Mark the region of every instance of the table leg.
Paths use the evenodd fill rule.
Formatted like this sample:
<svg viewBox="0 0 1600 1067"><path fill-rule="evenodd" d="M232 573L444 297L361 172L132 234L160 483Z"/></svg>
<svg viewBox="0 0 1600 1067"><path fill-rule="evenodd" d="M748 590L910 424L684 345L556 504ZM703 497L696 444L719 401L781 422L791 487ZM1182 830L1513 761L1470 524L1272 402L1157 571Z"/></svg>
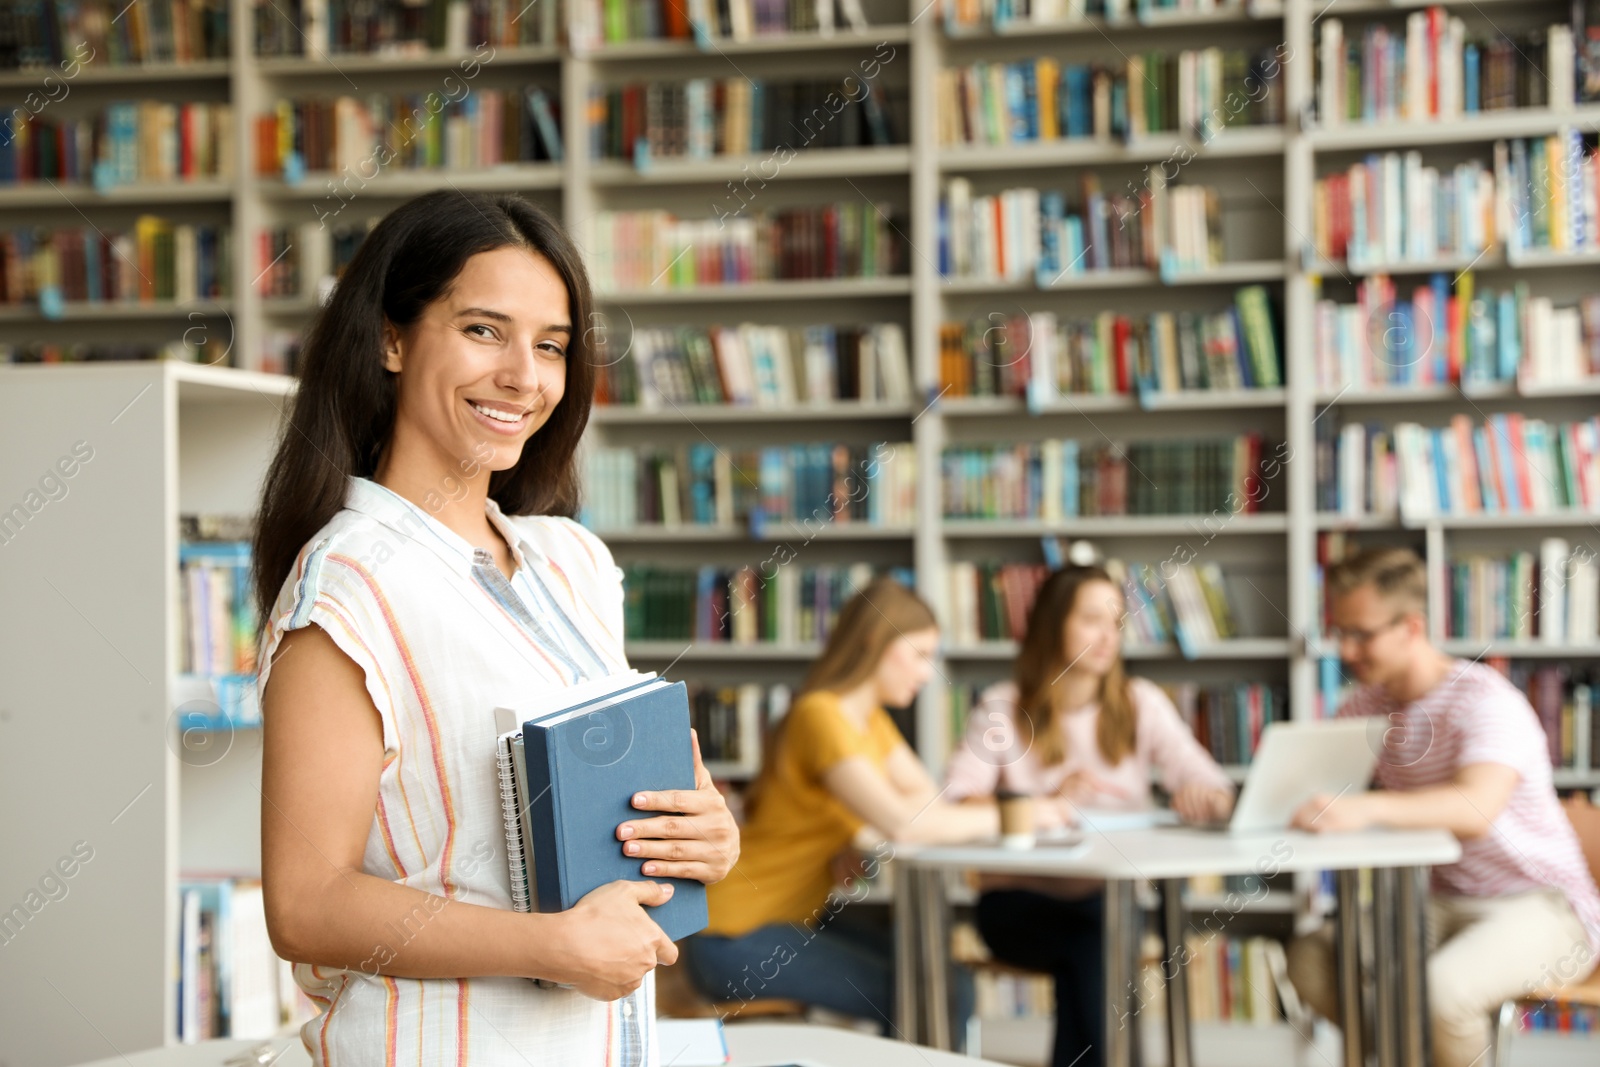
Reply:
<svg viewBox="0 0 1600 1067"><path fill-rule="evenodd" d="M1136 976L1140 915L1134 893L1134 883L1129 880L1110 880L1106 883L1104 914L1104 957L1106 1000L1105 1035L1105 1067L1133 1067L1137 1020L1133 1012L1132 986Z"/></svg>
<svg viewBox="0 0 1600 1067"><path fill-rule="evenodd" d="M900 1039L914 1043L919 1042L919 1003L920 983L917 976L918 905L915 870L907 863L895 863L890 868L893 887L895 966L895 1028Z"/></svg>
<svg viewBox="0 0 1600 1067"><path fill-rule="evenodd" d="M920 949L923 989L927 1005L926 1043L935 1049L948 1050L953 1048L950 1014L949 911L944 875L940 870L929 869L918 872L917 887L920 921Z"/></svg>
<svg viewBox="0 0 1600 1067"><path fill-rule="evenodd" d="M1341 870L1336 872L1337 930L1336 956L1340 1018L1344 1047L1344 1067L1365 1067L1364 1040L1361 1007L1360 933L1360 876L1358 870Z"/></svg>
<svg viewBox="0 0 1600 1067"><path fill-rule="evenodd" d="M1185 967L1187 920L1183 896L1187 878L1162 879L1161 886L1163 909L1163 935L1165 954L1162 965L1166 980L1168 1064L1172 1067L1191 1067L1193 1060L1193 1046L1187 976Z"/></svg>
<svg viewBox="0 0 1600 1067"><path fill-rule="evenodd" d="M1411 867L1397 869L1400 983L1400 1020L1399 1025L1400 1059L1403 1064L1426 1064L1432 1061L1429 1041L1429 1014L1426 985L1427 955L1426 933L1427 869Z"/></svg>
<svg viewBox="0 0 1600 1067"><path fill-rule="evenodd" d="M1397 920L1397 878L1394 868L1380 868L1373 872L1374 897L1375 1025L1375 1042L1379 1067L1401 1067L1400 1052L1399 1016L1401 1012L1399 949L1400 930Z"/></svg>

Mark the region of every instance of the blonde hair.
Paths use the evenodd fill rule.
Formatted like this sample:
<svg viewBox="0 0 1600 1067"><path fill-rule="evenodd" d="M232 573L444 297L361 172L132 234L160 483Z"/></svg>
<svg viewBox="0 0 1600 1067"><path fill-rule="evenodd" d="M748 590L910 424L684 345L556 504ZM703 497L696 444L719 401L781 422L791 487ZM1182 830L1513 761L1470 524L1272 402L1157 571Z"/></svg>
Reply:
<svg viewBox="0 0 1600 1067"><path fill-rule="evenodd" d="M808 671L795 696L795 700L818 691L837 693L850 691L872 676L890 645L902 636L938 627L937 619L928 604L912 591L892 578L879 576L849 599L837 618L822 653ZM765 743L762 767L746 793L746 813L753 814L774 770L788 716L783 717Z"/></svg>
<svg viewBox="0 0 1600 1067"><path fill-rule="evenodd" d="M1402 547L1379 547L1365 550L1331 565L1326 573L1326 588L1333 597L1346 595L1363 586L1371 586L1388 603L1407 612L1427 613L1427 577L1424 563L1413 550Z"/></svg>
<svg viewBox="0 0 1600 1067"><path fill-rule="evenodd" d="M1032 608L1015 667L1015 678L1018 689L1018 742L1025 747L1031 746L1045 766L1057 765L1067 757L1065 737L1054 721L1053 684L1069 666L1065 659L1063 630L1083 585L1098 580L1121 588L1106 570L1100 567L1071 565L1055 571L1042 586ZM1137 712L1132 700L1120 651L1101 680L1096 738L1100 753L1113 766L1136 750Z"/></svg>

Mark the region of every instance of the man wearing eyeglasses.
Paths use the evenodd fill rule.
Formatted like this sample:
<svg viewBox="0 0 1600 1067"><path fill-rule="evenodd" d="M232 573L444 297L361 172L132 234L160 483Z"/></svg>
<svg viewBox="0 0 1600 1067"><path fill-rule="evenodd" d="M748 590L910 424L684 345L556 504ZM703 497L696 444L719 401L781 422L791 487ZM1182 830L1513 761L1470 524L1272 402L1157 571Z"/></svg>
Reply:
<svg viewBox="0 0 1600 1067"><path fill-rule="evenodd" d="M1383 717L1375 791L1312 798L1294 814L1293 825L1317 833L1375 828L1447 828L1462 842L1461 861L1433 869L1429 914L1428 991L1435 1067L1486 1067L1491 1014L1503 1001L1586 977L1600 952L1600 898L1575 834L1556 797L1546 736L1528 700L1501 673L1479 662L1455 658L1435 648L1427 636L1425 564L1409 549L1380 547L1331 566L1326 575L1332 630L1342 662L1358 686L1340 706L1338 715ZM1337 1018L1331 934L1326 928L1290 946L1290 972L1301 995L1328 1018Z"/></svg>

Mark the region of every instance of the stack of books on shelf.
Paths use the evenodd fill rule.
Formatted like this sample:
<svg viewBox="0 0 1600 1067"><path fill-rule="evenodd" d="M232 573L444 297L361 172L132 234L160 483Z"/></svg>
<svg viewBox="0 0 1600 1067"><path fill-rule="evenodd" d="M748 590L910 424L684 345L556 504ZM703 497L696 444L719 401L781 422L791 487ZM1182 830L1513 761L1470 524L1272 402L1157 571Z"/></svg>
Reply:
<svg viewBox="0 0 1600 1067"><path fill-rule="evenodd" d="M735 199L713 219L681 219L666 211L599 212L592 223L589 268L597 290L602 293L657 287L686 288L780 280L874 278L904 275L907 265L903 234L910 228L890 205L857 200L824 205L742 213L747 201Z"/></svg>
<svg viewBox="0 0 1600 1067"><path fill-rule="evenodd" d="M1221 683L1179 682L1162 686L1200 742L1218 763L1230 766L1249 765L1259 744L1262 731L1268 723L1291 720L1287 686L1262 683Z"/></svg>
<svg viewBox="0 0 1600 1067"><path fill-rule="evenodd" d="M753 775L761 765L765 735L768 727L786 714L792 695L791 687L782 683L765 686L755 683L723 685L692 682L687 685L692 727L696 730L703 761L727 765L717 770L734 770Z"/></svg>
<svg viewBox="0 0 1600 1067"><path fill-rule="evenodd" d="M260 714L255 692L256 622L250 579L250 544L245 541L211 541L189 540L180 545L181 599L184 641L180 669L185 678L183 689L217 711L211 717L191 707L186 726L217 726L258 725Z"/></svg>
<svg viewBox="0 0 1600 1067"><path fill-rule="evenodd" d="M519 3L512 0L277 0L254 6L254 35L256 54L264 57L303 56L324 61L328 54L376 54L410 57L435 52L462 53L479 46L506 47L554 45L557 39L557 3Z"/></svg>
<svg viewBox="0 0 1600 1067"><path fill-rule="evenodd" d="M1262 484L1262 456L1267 444L1258 433L1226 438L1137 442L1126 445L1070 440L946 447L943 456L943 514L948 518L1052 520L1077 516L1140 516L1256 512L1271 490Z"/></svg>
<svg viewBox="0 0 1600 1067"><path fill-rule="evenodd" d="M507 164L562 159L563 144L556 116L559 108L545 89L531 86L517 90L476 89L431 115L420 94L344 96L333 99L279 100L273 111L258 116L255 125L257 174L294 178L307 172L331 172L367 178L383 168L476 170Z"/></svg>
<svg viewBox="0 0 1600 1067"><path fill-rule="evenodd" d="M1249 1026L1273 1026L1283 1020L1277 985L1286 973L1282 943L1272 938L1190 934L1187 939L1190 1019L1195 1022L1224 1022ZM1145 962L1141 976L1142 988L1164 989L1160 971L1164 961Z"/></svg>
<svg viewBox="0 0 1600 1067"><path fill-rule="evenodd" d="M702 160L720 156L738 156L786 147L790 150L889 146L904 143L907 104L904 90L881 86L853 75L846 80L771 81L734 77L721 79L699 78L681 82L632 83L593 90L589 110L591 156L596 159L627 159L642 167L658 158Z"/></svg>
<svg viewBox="0 0 1600 1067"><path fill-rule="evenodd" d="M1443 273L1434 274L1403 299L1392 277L1380 273L1364 278L1357 286L1357 300L1349 304L1318 300L1314 330L1317 385L1322 390L1439 384L1480 385L1515 382L1519 387L1556 386L1600 378L1600 293L1581 298L1576 307L1557 307L1551 298L1532 296L1525 280L1500 290L1479 286L1472 272L1461 272L1453 279Z"/></svg>
<svg viewBox="0 0 1600 1067"><path fill-rule="evenodd" d="M1578 1004L1554 999L1546 1002L1524 1004L1519 1002L1515 1009L1515 1025L1519 1032L1547 1034L1555 1033L1581 1035L1584 1040L1592 1040L1589 1036L1600 1031L1600 1007Z"/></svg>
<svg viewBox="0 0 1600 1067"><path fill-rule="evenodd" d="M1598 769L1596 756L1600 754L1593 704L1593 674L1574 670L1565 665L1532 665L1512 662L1506 656L1486 656L1482 661L1498 670L1527 697L1544 730L1553 769L1574 770L1585 773Z"/></svg>
<svg viewBox="0 0 1600 1067"><path fill-rule="evenodd" d="M701 641L748 645L761 643L786 646L826 640L843 605L877 575L870 564L797 566L772 559L758 566L685 568L635 564L624 568L624 615L626 639L636 641ZM910 586L910 573L894 569L888 573Z"/></svg>
<svg viewBox="0 0 1600 1067"><path fill-rule="evenodd" d="M1121 65L1065 64L1047 56L1014 61L980 61L969 66L941 70L936 84L939 144L997 145L1079 139L1124 141L1172 131L1209 140L1227 126L1282 124L1281 68L1270 49L1258 52L1214 47L1170 53L1157 50L1127 55Z"/></svg>
<svg viewBox="0 0 1600 1067"><path fill-rule="evenodd" d="M602 337L596 404L633 405L648 410L666 410L702 404L728 404L778 410L801 404L823 405L846 400L910 404L913 392L904 331L898 323L791 327L745 323L735 326L635 327L630 338Z"/></svg>
<svg viewBox="0 0 1600 1067"><path fill-rule="evenodd" d="M224 103L172 103L144 101L112 104L94 116L58 120L46 114L21 117L9 125L9 135L0 142L0 184L53 181L93 183L99 188L139 182L151 183L207 177L230 180L235 162L232 106Z"/></svg>
<svg viewBox="0 0 1600 1067"><path fill-rule="evenodd" d="M1600 647L1600 574L1593 551L1584 545L1574 546L1564 538L1548 537L1540 540L1537 552L1524 550L1494 555L1483 553L1462 553L1445 560L1441 573L1445 612L1443 626L1445 637L1486 641L1512 640Z"/></svg>
<svg viewBox="0 0 1600 1067"><path fill-rule="evenodd" d="M1281 350L1269 294L1263 286L1240 288L1232 308L1214 313L1161 311L1137 317L1104 310L1091 318L1067 319L1047 310L1007 316L997 312L965 322L945 322L940 331L941 384L947 396L1025 396L1036 405L1074 396L1135 395L1142 398L1185 391L1272 388L1282 385Z"/></svg>
<svg viewBox="0 0 1600 1067"><path fill-rule="evenodd" d="M120 66L179 63L229 57L230 41L228 0L144 0L132 5L114 0L77 0L71 3L34 0L8 0L0 5L0 71L60 65L72 78L84 64Z"/></svg>
<svg viewBox="0 0 1600 1067"><path fill-rule="evenodd" d="M1078 23L1097 17L1110 22L1132 21L1136 15L1142 21L1158 22L1163 15L1186 15L1209 14L1223 17L1243 15L1249 9L1245 0L942 0L941 8L946 29L953 33L991 27L998 32L1024 25L1043 26Z"/></svg>
<svg viewBox="0 0 1600 1067"><path fill-rule="evenodd" d="M1579 80L1575 42L1584 45L1584 0L1572 4L1573 22L1514 36L1495 32L1470 39L1464 21L1439 5L1408 13L1403 28L1375 21L1348 35L1340 18L1321 18L1318 31L1318 112L1322 125L1332 127L1351 122L1449 120L1476 113L1511 108L1570 109L1575 102L1600 98L1600 82L1592 86ZM1600 16L1600 6L1589 5Z"/></svg>
<svg viewBox="0 0 1600 1067"><path fill-rule="evenodd" d="M585 521L597 530L631 530L643 525L672 527L693 525L731 530L747 527L759 538L768 524L808 535L827 524L858 524L909 529L914 517L915 467L910 443L857 445L815 443L728 450L701 440L670 451L653 446L592 448L587 461L587 484L594 488L586 505Z"/></svg>
<svg viewBox="0 0 1600 1067"><path fill-rule="evenodd" d="M1477 427L1466 414L1457 414L1446 427L1428 427L1406 421L1387 428L1355 422L1339 427L1335 416L1317 420L1318 510L1351 517L1399 514L1409 524L1440 516L1540 514L1600 511L1600 416L1579 422L1550 422L1513 413L1491 415Z"/></svg>
<svg viewBox="0 0 1600 1067"><path fill-rule="evenodd" d="M1513 253L1536 251L1559 254L1592 253L1600 249L1600 158L1593 141L1593 134L1573 126L1555 135L1497 143L1495 150L1496 171L1506 200L1501 216L1509 220L1509 230L1504 236Z"/></svg>
<svg viewBox="0 0 1600 1067"><path fill-rule="evenodd" d="M835 28L866 29L866 20L859 0L631 0L577 0L568 9L569 33L575 42L589 47L635 41L695 39L705 47L714 41L747 41L756 37L811 32L832 33Z"/></svg>
<svg viewBox="0 0 1600 1067"><path fill-rule="evenodd" d="M231 290L229 229L203 224L177 224L149 215L137 217L131 234L91 226L48 230L26 227L0 232L0 305L37 304L46 318L60 315L62 301L109 303L187 302L228 296Z"/></svg>
<svg viewBox="0 0 1600 1067"><path fill-rule="evenodd" d="M162 359L218 365L226 361L227 337L210 335L202 337L202 331L191 331L190 342L180 339L158 344L138 341L103 343L43 341L0 342L0 363L124 362Z"/></svg>
<svg viewBox="0 0 1600 1067"><path fill-rule="evenodd" d="M1317 255L1327 261L1347 260L1354 268L1433 261L1450 256L1471 259L1502 240L1497 227L1496 170L1479 160L1462 162L1445 172L1423 164L1421 151L1375 155L1316 182L1313 199L1313 241Z"/></svg>
<svg viewBox="0 0 1600 1067"><path fill-rule="evenodd" d="M1021 640L1026 632L1028 618L1039 589L1050 573L1047 565L1036 563L976 563L968 561L952 561L947 565L950 609L948 640L957 647L989 640Z"/></svg>
<svg viewBox="0 0 1600 1067"><path fill-rule="evenodd" d="M1221 202L1215 189L1196 185L1167 185L1158 167L1147 174L1142 191L1128 182L1129 195L1103 193L1098 174L1085 173L1080 181L1082 207L1069 211L1064 192L1019 186L996 194L974 196L969 178L948 178L939 207L939 273L944 277L1032 283L1047 288L1069 275L1111 269L1159 269L1165 274L1197 271L1217 266L1223 262Z"/></svg>
<svg viewBox="0 0 1600 1067"><path fill-rule="evenodd" d="M297 1026L316 1016L318 1010L293 981L292 966L275 955L268 935L262 886L259 880L188 876L180 883L178 974L176 989L178 1040L186 1044L215 1038L264 1039L276 1037L285 1027Z"/></svg>

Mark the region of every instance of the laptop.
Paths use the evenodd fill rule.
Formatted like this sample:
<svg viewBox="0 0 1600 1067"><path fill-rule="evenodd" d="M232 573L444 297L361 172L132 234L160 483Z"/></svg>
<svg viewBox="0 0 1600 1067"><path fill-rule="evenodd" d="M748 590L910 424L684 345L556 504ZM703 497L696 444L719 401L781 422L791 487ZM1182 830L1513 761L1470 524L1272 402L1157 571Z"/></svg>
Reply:
<svg viewBox="0 0 1600 1067"><path fill-rule="evenodd" d="M1318 793L1333 795L1364 791L1372 778L1382 741L1384 722L1380 717L1359 717L1309 722L1277 722L1266 725L1230 819L1210 824L1186 824L1186 828L1222 831L1234 834L1287 830L1292 814L1306 801Z"/></svg>

